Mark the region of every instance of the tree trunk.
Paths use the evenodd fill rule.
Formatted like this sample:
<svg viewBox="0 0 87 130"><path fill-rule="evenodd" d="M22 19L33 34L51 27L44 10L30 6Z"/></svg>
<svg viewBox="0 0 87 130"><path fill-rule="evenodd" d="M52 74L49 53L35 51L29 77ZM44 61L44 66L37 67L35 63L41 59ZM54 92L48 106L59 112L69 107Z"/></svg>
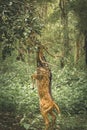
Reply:
<svg viewBox="0 0 87 130"><path fill-rule="evenodd" d="M81 40L82 36L81 38L81 34L80 32L76 40L75 47L75 62L74 60L75 64L77 64L80 57L80 48Z"/></svg>
<svg viewBox="0 0 87 130"><path fill-rule="evenodd" d="M66 60L69 55L69 42L68 29L68 16L67 5L68 1L66 0L60 0L59 4L61 11L61 19L63 27L63 56L64 56L62 60L62 64L64 67L64 65L67 61L66 62L65 58Z"/></svg>
<svg viewBox="0 0 87 130"><path fill-rule="evenodd" d="M85 35L85 62L87 66L87 32L86 30L84 37Z"/></svg>

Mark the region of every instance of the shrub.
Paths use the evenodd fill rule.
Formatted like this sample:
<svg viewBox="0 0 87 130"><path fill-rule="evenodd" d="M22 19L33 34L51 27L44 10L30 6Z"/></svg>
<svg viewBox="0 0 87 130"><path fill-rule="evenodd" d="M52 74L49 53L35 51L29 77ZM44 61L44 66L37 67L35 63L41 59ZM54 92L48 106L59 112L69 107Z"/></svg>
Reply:
<svg viewBox="0 0 87 130"><path fill-rule="evenodd" d="M86 95L87 91L87 78L86 73L82 70L78 70L78 69L74 67L71 69L68 68L68 66L66 66L61 70L56 71L52 74L57 76L54 76L53 85L52 84L53 88L53 94L60 106L62 111L65 113L75 113L73 114L81 113L85 113L87 109L87 93Z"/></svg>

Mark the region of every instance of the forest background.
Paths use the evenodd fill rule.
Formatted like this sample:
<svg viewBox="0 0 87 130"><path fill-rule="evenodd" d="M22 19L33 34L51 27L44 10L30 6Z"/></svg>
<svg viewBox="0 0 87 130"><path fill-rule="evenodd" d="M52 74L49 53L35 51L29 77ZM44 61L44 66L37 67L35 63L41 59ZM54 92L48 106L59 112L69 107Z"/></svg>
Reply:
<svg viewBox="0 0 87 130"><path fill-rule="evenodd" d="M52 73L52 93L53 97L58 104L60 108L61 112L61 117L57 117L57 123L60 127L61 130L87 130L87 122L86 124L87 116L87 72L86 74L87 68L87 0L54 0L56 1L50 0L4 0L6 1L0 0L0 129L3 130L10 130L10 129L14 130L14 128L22 130L23 129L28 130L40 130L44 127L43 120L40 114L39 108L37 88L32 89L32 83L31 76L36 70L36 56L37 46L40 44L45 47L44 54L51 69ZM12 121L11 118L15 118L16 122Z"/></svg>

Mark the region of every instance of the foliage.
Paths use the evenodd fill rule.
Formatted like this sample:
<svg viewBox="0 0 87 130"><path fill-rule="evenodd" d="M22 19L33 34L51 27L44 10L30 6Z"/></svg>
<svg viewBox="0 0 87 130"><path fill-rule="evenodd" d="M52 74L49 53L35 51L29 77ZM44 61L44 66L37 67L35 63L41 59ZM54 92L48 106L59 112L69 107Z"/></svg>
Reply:
<svg viewBox="0 0 87 130"><path fill-rule="evenodd" d="M37 2L42 3L49 2L53 2L53 0L37 0Z"/></svg>
<svg viewBox="0 0 87 130"><path fill-rule="evenodd" d="M17 49L15 43L16 45L17 41L22 41L22 43L23 45L25 40L31 38L33 34L37 35L38 33L40 36L40 30L41 32L42 25L39 18L37 14L36 6L32 6L35 5L35 1L26 0L28 1L25 2L24 0L20 1L18 0L12 1L14 0L6 1L1 0L0 9L0 36L1 48L3 51L1 52L5 54L4 55L10 54L10 56L13 49ZM30 44L29 42L28 44Z"/></svg>
<svg viewBox="0 0 87 130"><path fill-rule="evenodd" d="M66 116L63 115L60 120L59 122L60 126L60 129L65 130L86 130L87 129L86 120L87 120L85 115L79 115L81 116L77 115L74 115L70 116L72 115ZM84 123L83 124L83 122L84 122Z"/></svg>
<svg viewBox="0 0 87 130"><path fill-rule="evenodd" d="M6 112L6 111L18 113L16 114L19 115L21 114L22 116L20 120L20 125L24 127L27 130L28 128L35 129L41 128L44 127L43 121L41 116L40 114L38 100L38 95L37 88L32 89L32 83L31 76L35 68L34 69L35 66L30 65L26 63L26 64L20 61L15 62L11 62L13 61L13 57L10 57L2 63L0 65L1 66L0 73L1 74L0 79L1 83L0 84L0 111L2 111ZM74 120L72 116L72 114L84 114L85 116L87 109L87 80L86 76L87 77L86 73L82 70L81 71L75 67L71 69L69 66L66 66L62 69L54 68L52 72L53 73L52 88L52 95L56 102L59 106L61 110L62 117L58 117L57 119L57 123L59 123L63 128L63 124L67 124L67 129L75 126L73 123L68 123L68 118L70 118L71 122ZM63 117L63 115L69 116L70 117ZM64 121L65 118L67 119L67 122Z"/></svg>
<svg viewBox="0 0 87 130"><path fill-rule="evenodd" d="M59 7L57 9L57 4L53 4L47 5L48 9L50 5L50 9L47 10L49 15L44 22L46 27L41 32L43 19L39 19L38 10L40 13L39 7L40 5L36 3L46 4L52 0L36 1L38 2L29 0L25 1L14 0L7 1L9 0L1 1L0 10L0 36L1 34L0 41L0 59L1 57L1 53L4 48L3 54L6 54L7 58L8 59L2 60L1 58L0 67L0 112L12 112L18 115L22 115L20 121L20 125L24 127L27 130L35 130L44 128L43 121L39 110L38 95L37 88L32 89L32 83L31 76L35 69L36 71L36 63L35 58L34 51L31 50L31 54L30 53L24 57L28 58L29 62L22 62L16 60L17 54L16 50L14 53L14 48L22 45L27 48L25 42L27 38L31 38L32 33L34 32L36 38L36 35L41 33L41 37L39 39L43 45L47 47L50 54L54 55L56 58L51 57L46 53L45 55L48 61L50 62L49 65L52 65L51 68L53 74L52 81L52 93L53 97L59 106L61 110L61 117L57 117L57 125L61 124L60 125L63 130L69 129L73 130L81 127L81 130L87 128L86 125L84 126L87 112L87 76L86 72L87 70L84 65L84 51L83 44L84 38L79 44L81 45L79 49L80 49L80 53L79 57L78 64L74 64L74 59L75 47L76 42L79 31L76 26L79 25L79 27L83 32L86 28L87 19L86 16L87 12L86 7L86 0L83 1L79 0L74 0L70 1L70 5L67 7L70 9L68 15L68 22L69 42L69 46L68 51L70 52L66 59L64 56L64 60L68 61L64 68L60 68L60 63L62 58L56 56L63 54L63 48L65 49L63 45L63 27L61 23L61 17ZM35 45L33 41L32 44L28 40L29 48L30 50L31 46ZM74 16L72 9L77 14L77 18ZM79 24L77 23L79 19ZM7 55L9 53L10 57ZM36 39L34 39L36 43Z"/></svg>
<svg viewBox="0 0 87 130"><path fill-rule="evenodd" d="M87 25L86 27L87 21L87 1L86 0L80 1L82 0L72 0L70 3L70 9L74 11L74 12L78 18L78 26L83 33L87 30Z"/></svg>
<svg viewBox="0 0 87 130"><path fill-rule="evenodd" d="M87 90L87 77L86 73L82 71L75 68L68 68L68 66L66 66L62 69L64 70L60 70L58 71L56 70L54 74L56 75L54 80L53 86L57 86L55 88L56 93L53 94L56 96L53 96L57 98L55 99L59 101L58 102L63 112L69 114L74 114L85 113L87 109L87 94L86 96ZM58 73L57 75L55 74Z"/></svg>
<svg viewBox="0 0 87 130"><path fill-rule="evenodd" d="M27 64L25 65L24 63L20 62L15 62L11 64L11 63L13 59L10 59L13 57L11 57L6 60L6 61L1 64L0 75L1 73L0 79L1 83L0 84L0 90L1 88L0 94L1 98L0 99L0 109L3 111L11 111L15 110L14 111L21 109L19 110L25 111L26 107L28 109L27 107L30 107L26 105L28 104L28 103L34 101L34 100L33 96L37 94L35 93L33 93L31 79L32 67L28 67L30 66ZM32 111L32 106L30 104L31 108L30 108ZM30 100L30 97L32 97L32 100ZM16 106L15 107L15 108L12 107ZM2 106L5 105L4 107ZM10 110L11 108L12 110Z"/></svg>

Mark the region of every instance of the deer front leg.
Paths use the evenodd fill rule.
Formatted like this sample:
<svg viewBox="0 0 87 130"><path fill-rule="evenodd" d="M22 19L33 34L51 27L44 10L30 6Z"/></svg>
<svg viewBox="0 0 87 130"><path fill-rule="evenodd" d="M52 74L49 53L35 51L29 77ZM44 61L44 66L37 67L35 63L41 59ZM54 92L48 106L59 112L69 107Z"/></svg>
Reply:
<svg viewBox="0 0 87 130"><path fill-rule="evenodd" d="M32 79L32 83L33 87L32 87L34 90L35 81L37 78L37 74L33 74L31 77Z"/></svg>

